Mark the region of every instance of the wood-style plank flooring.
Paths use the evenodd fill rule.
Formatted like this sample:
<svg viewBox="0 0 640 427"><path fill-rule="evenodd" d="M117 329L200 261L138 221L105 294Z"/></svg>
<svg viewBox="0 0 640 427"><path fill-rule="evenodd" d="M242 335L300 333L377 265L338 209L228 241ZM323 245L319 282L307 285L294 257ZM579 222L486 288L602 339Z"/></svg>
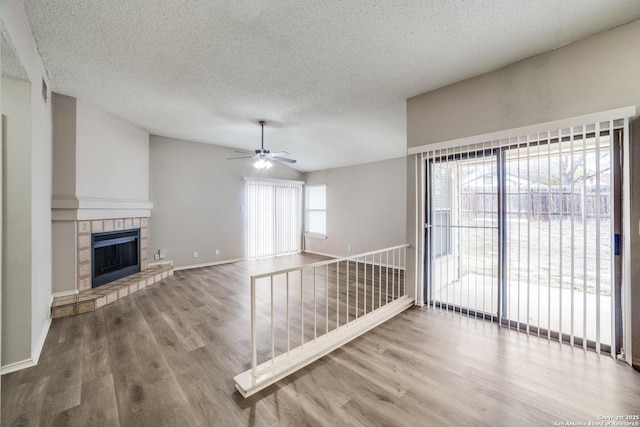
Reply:
<svg viewBox="0 0 640 427"><path fill-rule="evenodd" d="M640 374L628 366L605 356L500 328L496 325L433 309L412 308L275 385L246 400L234 389L233 376L249 368L249 275L321 259L315 256L303 255L175 272L175 276L93 313L53 321L38 366L2 377L2 426L161 426L166 425L201 426L404 426L459 425L480 426L553 426L554 422L597 421L599 416L640 414Z"/></svg>

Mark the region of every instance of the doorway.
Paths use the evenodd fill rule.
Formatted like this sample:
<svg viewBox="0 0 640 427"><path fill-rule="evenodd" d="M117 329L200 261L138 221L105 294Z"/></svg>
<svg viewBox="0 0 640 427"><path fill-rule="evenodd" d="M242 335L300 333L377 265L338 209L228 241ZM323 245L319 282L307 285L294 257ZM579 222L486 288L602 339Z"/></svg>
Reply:
<svg viewBox="0 0 640 427"><path fill-rule="evenodd" d="M247 250L248 258L252 259L296 253L301 252L302 226L302 182L296 181L253 179L246 178L247 234Z"/></svg>
<svg viewBox="0 0 640 427"><path fill-rule="evenodd" d="M621 213L620 198L621 179L620 152L622 129L603 129L597 124L591 128L584 126L553 137L514 139L501 146L449 153L445 151L426 160L425 298L433 307L456 311L468 316L487 319L511 328L600 351L619 353L622 344L620 299L621 277L620 235Z"/></svg>

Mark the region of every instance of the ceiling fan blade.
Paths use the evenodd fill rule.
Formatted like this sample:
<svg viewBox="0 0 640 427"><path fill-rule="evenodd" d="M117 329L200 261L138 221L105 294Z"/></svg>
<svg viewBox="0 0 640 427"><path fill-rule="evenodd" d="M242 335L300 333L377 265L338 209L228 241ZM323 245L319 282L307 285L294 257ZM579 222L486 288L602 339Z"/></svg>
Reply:
<svg viewBox="0 0 640 427"><path fill-rule="evenodd" d="M256 167L264 166L266 161L267 168L272 164L267 160L272 160L284 163L293 164L297 162L296 160L280 156L289 156L290 154L286 151L271 152L264 148L264 127L267 121L261 120L258 122L261 127L261 144L260 148L253 151L245 150L242 149L234 150L236 153L245 154L246 156L227 158L227 160L246 159L257 159Z"/></svg>
<svg viewBox="0 0 640 427"><path fill-rule="evenodd" d="M244 159L251 159L255 157L253 156L245 156L241 157L237 157L227 158L227 160Z"/></svg>
<svg viewBox="0 0 640 427"><path fill-rule="evenodd" d="M296 160L287 158L279 157L270 157L270 159L285 163L289 163L291 164L296 163Z"/></svg>

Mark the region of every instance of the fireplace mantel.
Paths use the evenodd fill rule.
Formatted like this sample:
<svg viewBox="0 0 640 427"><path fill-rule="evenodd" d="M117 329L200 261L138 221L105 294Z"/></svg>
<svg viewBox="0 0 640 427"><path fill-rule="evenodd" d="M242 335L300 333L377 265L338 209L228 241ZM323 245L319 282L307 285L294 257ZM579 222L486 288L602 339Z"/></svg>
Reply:
<svg viewBox="0 0 640 427"><path fill-rule="evenodd" d="M147 200L139 200L87 198L72 198L54 197L52 201L53 264L53 292L56 296L65 295L72 295L91 289L91 252L90 245L92 233L124 230L140 228L140 268L142 272L148 268L148 222L154 204Z"/></svg>
<svg viewBox="0 0 640 427"><path fill-rule="evenodd" d="M125 218L142 217L149 217L153 208L153 202L146 200L127 200L107 199L85 198L52 198L52 221L74 221Z"/></svg>

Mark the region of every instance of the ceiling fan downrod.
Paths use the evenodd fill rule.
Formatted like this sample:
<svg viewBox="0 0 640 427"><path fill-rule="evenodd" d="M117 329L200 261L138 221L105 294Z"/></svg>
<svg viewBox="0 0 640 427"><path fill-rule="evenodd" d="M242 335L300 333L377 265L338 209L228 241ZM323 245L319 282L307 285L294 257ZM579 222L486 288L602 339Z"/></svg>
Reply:
<svg viewBox="0 0 640 427"><path fill-rule="evenodd" d="M266 121L262 120L261 120L258 122L261 126L262 135L261 140L261 151L264 152L264 126L266 125Z"/></svg>

